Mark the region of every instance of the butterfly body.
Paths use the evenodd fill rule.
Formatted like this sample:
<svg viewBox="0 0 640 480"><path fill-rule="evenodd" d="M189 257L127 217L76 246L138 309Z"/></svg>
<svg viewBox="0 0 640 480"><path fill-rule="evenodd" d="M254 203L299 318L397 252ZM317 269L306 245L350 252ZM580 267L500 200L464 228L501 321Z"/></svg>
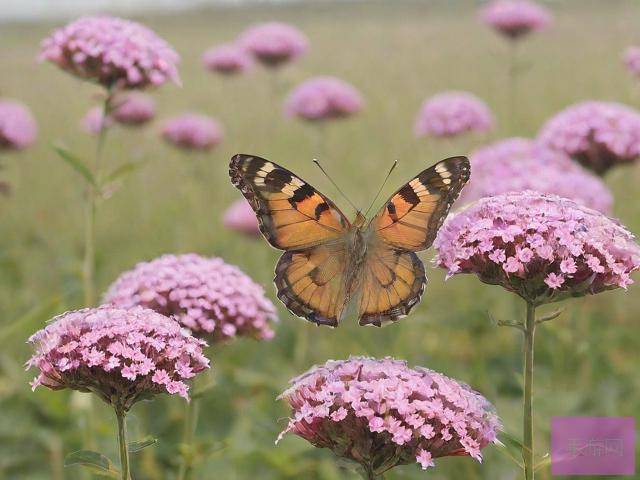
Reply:
<svg viewBox="0 0 640 480"><path fill-rule="evenodd" d="M360 324L380 326L405 316L419 302L427 281L423 265L415 252L428 248L450 207L469 177L469 163L465 157L451 157L422 172L396 192L370 221L359 212L351 223L333 202L291 172L276 164L260 157L238 154L230 162L230 174L233 184L244 194L256 213L261 231L271 246L284 251L276 267L275 283L279 298L291 312L317 324L337 326L352 302L356 305Z"/></svg>

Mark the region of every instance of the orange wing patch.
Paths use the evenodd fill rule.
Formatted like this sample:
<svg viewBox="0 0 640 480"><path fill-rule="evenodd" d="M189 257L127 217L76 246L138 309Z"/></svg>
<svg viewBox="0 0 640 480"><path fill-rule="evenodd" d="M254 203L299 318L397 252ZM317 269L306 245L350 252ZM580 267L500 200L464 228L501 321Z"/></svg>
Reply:
<svg viewBox="0 0 640 480"><path fill-rule="evenodd" d="M319 246L303 251L285 252L280 259L276 268L275 284L278 290L278 297L293 314L304 318L319 325L337 326L346 302L344 276L347 254L342 244L332 244Z"/></svg>
<svg viewBox="0 0 640 480"><path fill-rule="evenodd" d="M439 229L451 206L468 180L470 175L469 160L465 157L453 157L442 161L425 170L397 191L386 203L374 218L370 225L383 240L394 247L410 251L418 251L426 249L432 244Z"/></svg>
<svg viewBox="0 0 640 480"><path fill-rule="evenodd" d="M363 275L360 287L361 292L358 304L360 325L371 325L380 326L384 323L390 321L394 322L407 315L420 300L427 281L423 264L415 253L394 249L382 243L369 247L367 259L363 267Z"/></svg>
<svg viewBox="0 0 640 480"><path fill-rule="evenodd" d="M283 250L308 248L339 238L346 232L350 225L347 219L333 203L307 183L288 170L274 163L260 157L237 154L231 160L229 172L232 182L245 196L256 213L261 231L269 243L276 248Z"/></svg>

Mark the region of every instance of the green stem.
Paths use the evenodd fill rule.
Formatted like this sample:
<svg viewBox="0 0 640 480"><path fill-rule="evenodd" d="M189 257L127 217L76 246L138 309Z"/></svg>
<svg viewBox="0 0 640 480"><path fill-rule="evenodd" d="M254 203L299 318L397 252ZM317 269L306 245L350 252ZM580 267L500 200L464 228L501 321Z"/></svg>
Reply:
<svg viewBox="0 0 640 480"><path fill-rule="evenodd" d="M85 207L85 231L84 235L85 245L83 265L84 303L86 307L93 307L96 301L95 272L95 228L96 206L96 194L94 186L88 186L87 193L87 203Z"/></svg>
<svg viewBox="0 0 640 480"><path fill-rule="evenodd" d="M183 446L184 450L183 459L178 476L178 480L191 480L193 473L195 442L197 425L198 421L200 406L199 399L192 399L186 406L183 439Z"/></svg>
<svg viewBox="0 0 640 480"><path fill-rule="evenodd" d="M508 77L508 124L509 130L512 134L516 134L516 114L517 92L517 46L516 41L509 41L509 54Z"/></svg>
<svg viewBox="0 0 640 480"><path fill-rule="evenodd" d="M534 340L536 324L535 313L535 305L527 301L526 312L526 318L524 328L523 366L524 386L523 415L523 449L522 453L523 457L525 473L525 480L533 480L534 476L533 467L534 455L533 432L533 410L532 401L534 349Z"/></svg>
<svg viewBox="0 0 640 480"><path fill-rule="evenodd" d="M121 471L121 480L130 480L130 474L129 457L127 433L126 422L126 411L117 407L115 409L118 425L118 438L120 459Z"/></svg>

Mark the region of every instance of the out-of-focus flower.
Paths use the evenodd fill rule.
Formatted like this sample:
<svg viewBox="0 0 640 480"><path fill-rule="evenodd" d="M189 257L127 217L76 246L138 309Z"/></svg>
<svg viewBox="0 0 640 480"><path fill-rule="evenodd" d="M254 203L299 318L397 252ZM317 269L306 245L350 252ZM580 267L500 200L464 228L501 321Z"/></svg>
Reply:
<svg viewBox="0 0 640 480"><path fill-rule="evenodd" d="M364 105L362 97L355 87L340 79L328 76L311 78L298 86L289 94L285 104L285 113L289 116L296 116L306 120L315 121L348 117L360 111Z"/></svg>
<svg viewBox="0 0 640 480"><path fill-rule="evenodd" d="M229 208L224 212L223 223L225 227L251 236L260 236L260 231L256 217L254 212L247 200L243 198L233 202Z"/></svg>
<svg viewBox="0 0 640 480"><path fill-rule="evenodd" d="M486 104L472 93L452 91L438 94L425 101L422 106L415 123L414 132L416 136L450 137L472 131L485 132L493 128L494 121L490 110Z"/></svg>
<svg viewBox="0 0 640 480"><path fill-rule="evenodd" d="M552 17L549 11L541 5L529 0L495 0L483 7L480 11L480 20L501 34L512 40L520 39L530 32L540 30L548 26L552 22Z"/></svg>
<svg viewBox="0 0 640 480"><path fill-rule="evenodd" d="M281 433L279 439L290 431L317 447L330 449L338 456L360 463L366 473L377 476L398 465L417 462L425 469L433 465L433 459L446 456L468 455L481 462L481 449L495 440L501 425L490 403L482 396L464 384L433 371L421 367L409 368L406 362L389 358L381 359L353 357L345 361L329 361L325 365L313 367L303 375L292 380L292 386L280 396L291 406L292 414L288 427Z"/></svg>
<svg viewBox="0 0 640 480"><path fill-rule="evenodd" d="M103 300L122 308L129 308L139 305L152 309L164 315L174 317L197 336L204 337L214 342L231 339L237 336L245 336L261 340L273 338L274 334L270 324L277 319L275 307L264 295L264 290L237 267L227 264L220 258L207 258L195 254L165 255L150 262L139 263L135 268L122 274L110 287Z"/></svg>
<svg viewBox="0 0 640 480"><path fill-rule="evenodd" d="M307 51L308 45L308 40L304 34L292 25L276 22L269 22L255 25L246 30L240 37L238 43L259 61L259 62L268 67L278 67L299 57Z"/></svg>
<svg viewBox="0 0 640 480"><path fill-rule="evenodd" d="M112 110L110 114L113 120L121 124L134 126L143 125L152 119L156 113L156 108L154 100L150 96L139 93L129 93L125 95L117 96L113 101Z"/></svg>
<svg viewBox="0 0 640 480"><path fill-rule="evenodd" d="M623 58L624 63L630 73L636 77L640 78L640 47L636 46L630 46L625 50Z"/></svg>
<svg viewBox="0 0 640 480"><path fill-rule="evenodd" d="M531 190L566 197L588 207L609 214L612 208L613 197L609 189L600 178L585 170L563 153L548 150L536 145L534 141L522 138L508 138L491 144L477 150L470 155L472 170L472 178L464 188L458 204L462 205L480 198L511 192Z"/></svg>
<svg viewBox="0 0 640 480"><path fill-rule="evenodd" d="M104 116L104 108L100 106L96 106L91 108L81 120L80 125L81 129L92 135L98 135L103 130L105 130L113 126L114 120L111 115Z"/></svg>
<svg viewBox="0 0 640 480"><path fill-rule="evenodd" d="M209 150L216 146L222 141L223 135L223 130L219 123L214 119L204 115L193 113L186 113L175 117L166 121L162 129L161 133L164 139L170 143L178 147L190 150Z"/></svg>
<svg viewBox="0 0 640 480"><path fill-rule="evenodd" d="M151 30L137 22L110 16L93 16L80 18L55 31L42 41L39 59L50 61L66 71L81 78L98 83L108 88L135 89L161 85L169 81L180 83L177 68L179 56L169 45Z"/></svg>
<svg viewBox="0 0 640 480"><path fill-rule="evenodd" d="M13 100L0 99L0 150L21 150L30 146L35 142L37 135L37 126L36 122L28 108L21 103Z"/></svg>
<svg viewBox="0 0 640 480"><path fill-rule="evenodd" d="M602 214L564 198L529 191L503 194L482 199L447 220L439 232L434 245L437 250L435 264L448 270L448 276L460 273L475 273L483 282L500 285L534 305L552 302L571 296L581 296L619 287L626 288L632 281L629 275L640 267L640 249L631 233L614 221Z"/></svg>
<svg viewBox="0 0 640 480"><path fill-rule="evenodd" d="M640 156L640 112L630 107L614 102L587 101L573 105L560 112L547 121L540 131L538 137L539 144L547 148L564 152L587 168L600 175L604 174L613 166L634 161Z"/></svg>
<svg viewBox="0 0 640 480"><path fill-rule="evenodd" d="M209 367L209 360L203 355L202 348L206 343L191 336L175 321L148 309L138 307L127 310L107 306L71 311L57 317L45 328L35 333L28 341L34 346L35 352L26 366L39 368L39 374L32 383L32 388L42 385L55 390L67 388L84 392L93 392L106 402L126 411L137 401L149 398L158 393L176 394L188 398L187 380Z"/></svg>
<svg viewBox="0 0 640 480"><path fill-rule="evenodd" d="M229 75L243 73L250 69L253 64L252 57L242 48L235 44L225 44L210 48L203 54L202 61L206 69L210 71Z"/></svg>

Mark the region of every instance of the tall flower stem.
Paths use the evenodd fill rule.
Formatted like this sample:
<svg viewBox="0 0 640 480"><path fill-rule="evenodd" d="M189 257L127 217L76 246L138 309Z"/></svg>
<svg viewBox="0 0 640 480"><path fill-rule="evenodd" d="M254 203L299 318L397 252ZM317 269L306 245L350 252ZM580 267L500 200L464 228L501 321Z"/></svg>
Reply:
<svg viewBox="0 0 640 480"><path fill-rule="evenodd" d="M532 302L527 302L526 307L526 317L523 331L524 335L523 362L524 391L523 408L523 452L522 450L525 474L525 480L533 480L534 476L533 468L534 456L533 431L533 415L532 398L533 376L534 346L534 340L536 325L535 310L535 306Z"/></svg>
<svg viewBox="0 0 640 480"><path fill-rule="evenodd" d="M516 118L518 87L517 83L518 69L518 50L516 41L510 41L509 44L508 80L507 104L508 112L508 122L509 130L512 134L516 134Z"/></svg>
<svg viewBox="0 0 640 480"><path fill-rule="evenodd" d="M183 459L178 476L178 480L191 480L193 475L195 440L200 408L200 404L199 399L195 398L186 404L183 438L183 447L185 450L183 453Z"/></svg>
<svg viewBox="0 0 640 480"><path fill-rule="evenodd" d="M115 407L115 413L117 418L118 428L118 438L121 472L121 480L130 480L130 474L129 457L127 433L126 422L126 413L123 408Z"/></svg>

